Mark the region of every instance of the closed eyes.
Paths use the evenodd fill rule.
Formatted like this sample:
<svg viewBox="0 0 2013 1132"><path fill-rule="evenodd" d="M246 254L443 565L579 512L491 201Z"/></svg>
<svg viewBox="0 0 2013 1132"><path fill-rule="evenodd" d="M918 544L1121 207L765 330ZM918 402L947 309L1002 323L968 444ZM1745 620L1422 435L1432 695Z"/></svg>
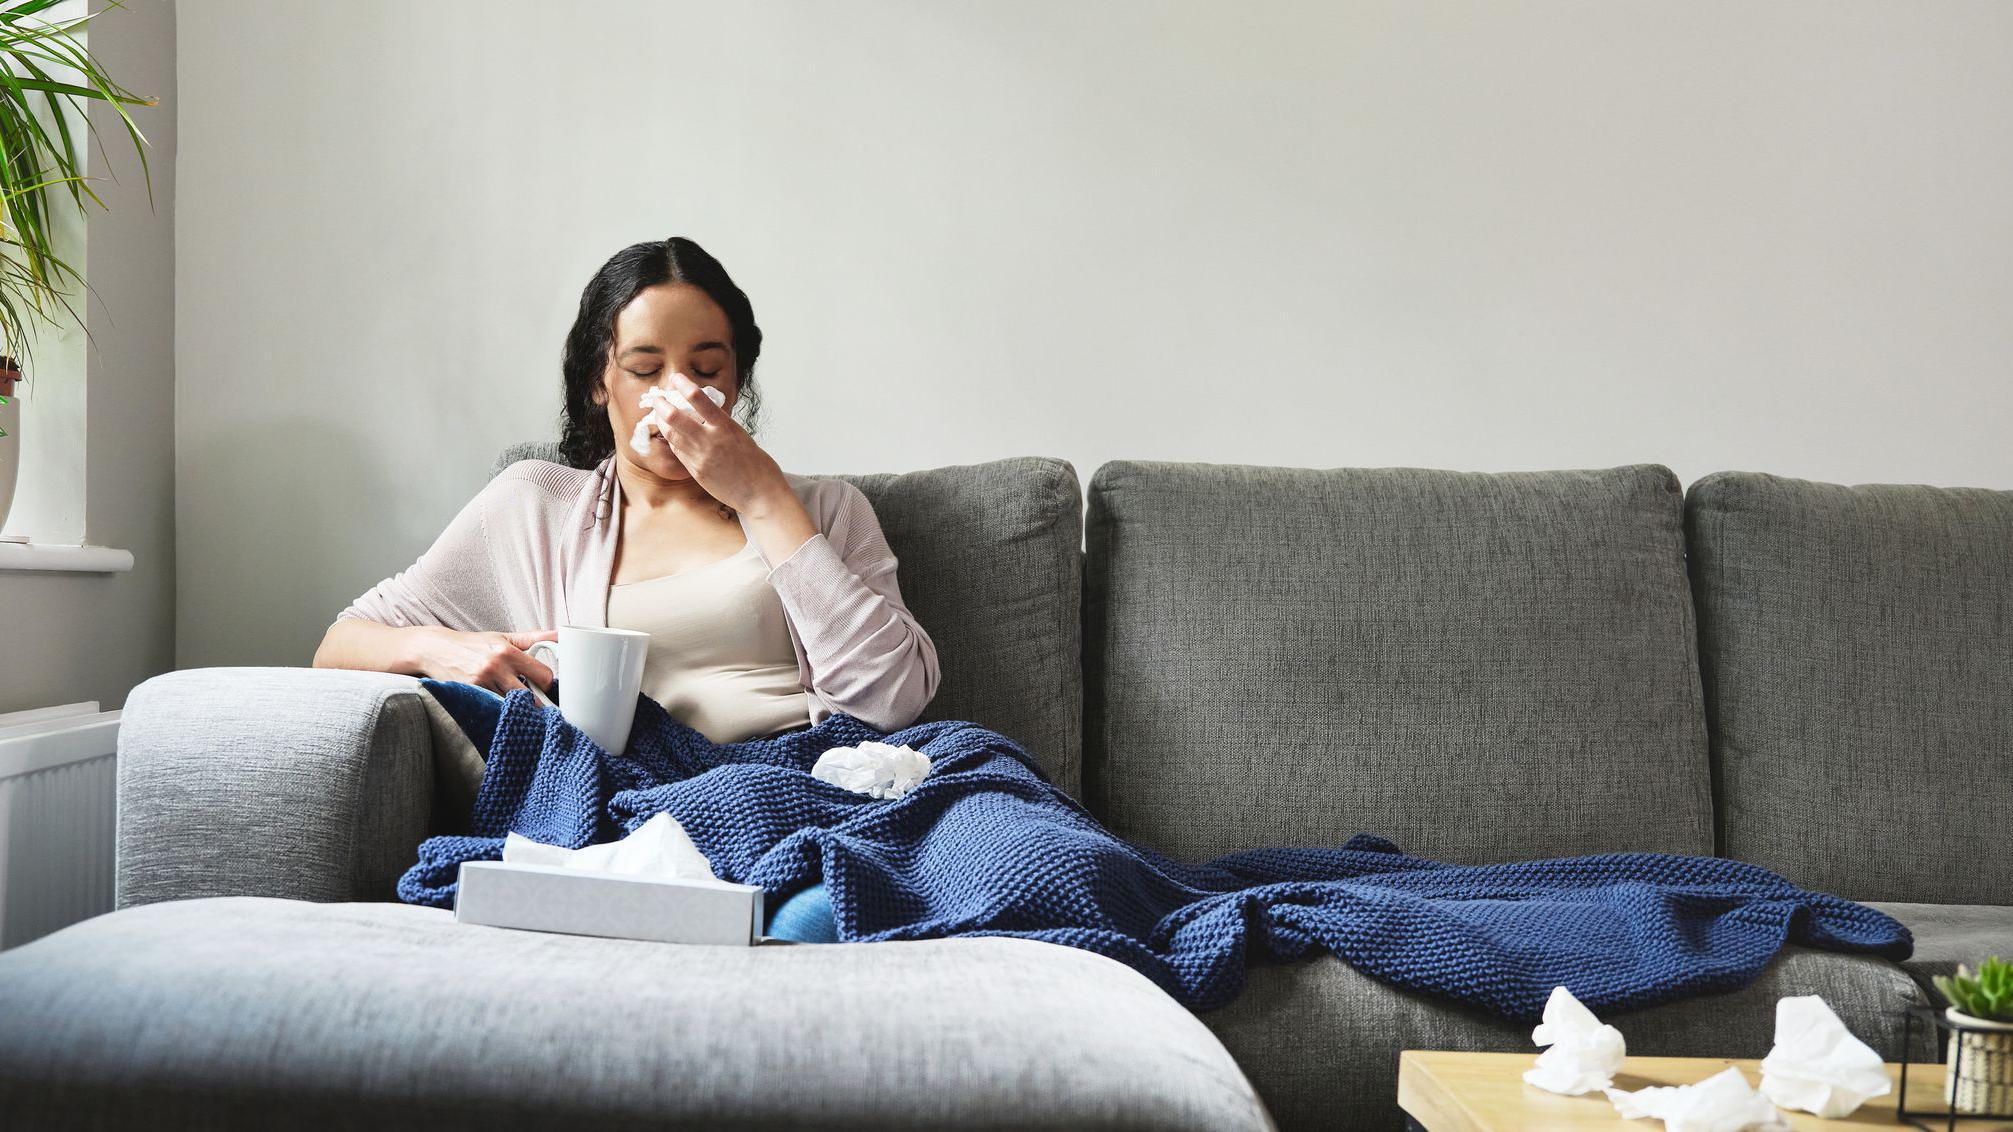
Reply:
<svg viewBox="0 0 2013 1132"><path fill-rule="evenodd" d="M643 373L636 371L628 371L634 376L645 379L654 378L662 373L662 369L648 373ZM701 371L695 371L692 375L697 378L710 379L718 376L720 371L705 372Z"/></svg>

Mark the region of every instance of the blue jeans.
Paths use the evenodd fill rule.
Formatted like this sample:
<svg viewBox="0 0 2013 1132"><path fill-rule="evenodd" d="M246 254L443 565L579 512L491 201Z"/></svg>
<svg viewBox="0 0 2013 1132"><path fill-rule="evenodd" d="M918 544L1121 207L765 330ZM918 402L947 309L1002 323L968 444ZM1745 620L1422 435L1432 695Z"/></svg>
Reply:
<svg viewBox="0 0 2013 1132"><path fill-rule="evenodd" d="M832 906L824 883L820 882L793 895L770 913L764 935L775 938L810 943L839 942Z"/></svg>

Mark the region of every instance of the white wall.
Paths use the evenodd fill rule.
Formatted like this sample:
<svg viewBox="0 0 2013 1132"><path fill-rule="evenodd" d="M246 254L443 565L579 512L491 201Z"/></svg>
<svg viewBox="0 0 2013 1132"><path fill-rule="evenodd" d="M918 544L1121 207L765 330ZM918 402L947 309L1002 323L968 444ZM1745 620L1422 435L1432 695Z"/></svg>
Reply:
<svg viewBox="0 0 2013 1132"><path fill-rule="evenodd" d="M115 108L99 100L87 103L96 141L79 134L79 146L88 145L91 186L106 208L85 197L86 255L78 266L90 286L89 297L72 303L85 316L91 336L80 347L45 330L36 347L38 359L69 364L68 379L81 363L86 382L60 391L62 401L81 400L88 421L82 486L70 478L55 495L45 495L22 529L38 540L76 539L133 552L134 568L126 573L82 574L0 571L0 712L96 699L108 710L121 706L131 686L173 666L175 619L175 375L176 26L173 0L126 0L123 8L89 0L88 49L120 85L160 103L126 108L148 142L152 198L135 149ZM52 472L59 460L23 466L23 476ZM56 192L50 207L76 212L66 192ZM80 486L84 511L74 511Z"/></svg>
<svg viewBox="0 0 2013 1132"><path fill-rule="evenodd" d="M766 446L785 468L814 474L920 468L1031 453L1068 457L1084 481L1110 458L1499 470L1665 462L1686 480L1731 467L1834 480L2013 486L2013 4L1788 2L980 3L351 2L315 5L183 0L180 29L182 119L177 434L180 664L304 663L337 609L424 550L508 442L555 433L560 342L591 271L626 243L686 234L717 254L750 294L765 332Z"/></svg>

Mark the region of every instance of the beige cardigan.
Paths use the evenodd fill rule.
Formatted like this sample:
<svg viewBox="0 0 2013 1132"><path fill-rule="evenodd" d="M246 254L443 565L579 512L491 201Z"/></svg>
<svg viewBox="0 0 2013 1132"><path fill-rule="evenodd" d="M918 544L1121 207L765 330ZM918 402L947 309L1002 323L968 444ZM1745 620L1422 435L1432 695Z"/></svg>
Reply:
<svg viewBox="0 0 2013 1132"><path fill-rule="evenodd" d="M436 625L464 631L534 631L570 625L604 627L622 511L622 494L612 454L588 471L542 460L522 460L496 475L459 513L415 564L377 584L339 614L394 626ZM897 564L867 497L848 481L784 473L818 530L780 563L770 563L744 516L739 519L785 609L801 682L813 695L811 724L841 711L886 732L913 724L936 693L940 674L935 645L904 604L897 581Z"/></svg>

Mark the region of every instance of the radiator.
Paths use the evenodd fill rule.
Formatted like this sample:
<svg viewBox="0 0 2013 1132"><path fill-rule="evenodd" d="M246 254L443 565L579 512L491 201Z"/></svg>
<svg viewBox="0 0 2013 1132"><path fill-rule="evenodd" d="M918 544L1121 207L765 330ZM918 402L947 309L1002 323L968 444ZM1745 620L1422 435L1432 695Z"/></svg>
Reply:
<svg viewBox="0 0 2013 1132"><path fill-rule="evenodd" d="M100 712L96 701L0 715L0 949L16 946L113 908L114 894L117 711Z"/></svg>

